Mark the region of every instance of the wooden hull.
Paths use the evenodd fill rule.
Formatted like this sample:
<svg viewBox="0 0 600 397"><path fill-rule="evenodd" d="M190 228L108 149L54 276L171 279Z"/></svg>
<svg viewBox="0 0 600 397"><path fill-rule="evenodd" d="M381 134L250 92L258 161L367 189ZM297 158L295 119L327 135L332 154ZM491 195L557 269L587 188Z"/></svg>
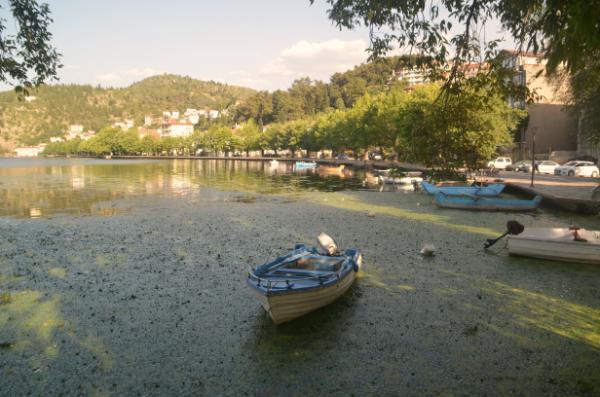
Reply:
<svg viewBox="0 0 600 397"><path fill-rule="evenodd" d="M323 288L317 288L305 291L293 291L283 294L265 295L255 290L255 294L263 307L269 314L275 324L279 324L290 321L327 305L338 299L341 296L351 287L356 277L356 272L352 271L337 283Z"/></svg>
<svg viewBox="0 0 600 397"><path fill-rule="evenodd" d="M573 232L563 228L527 228L523 234L515 236L508 236L508 249L510 254L551 260L593 264L600 264L600 232L596 231L584 231L580 232L581 237L585 238L587 242L574 241L573 236Z"/></svg>
<svg viewBox="0 0 600 397"><path fill-rule="evenodd" d="M344 169L345 169L345 165L341 165L336 167L324 166L320 165L316 170L317 174L326 176L327 175L332 175L336 176L343 175Z"/></svg>

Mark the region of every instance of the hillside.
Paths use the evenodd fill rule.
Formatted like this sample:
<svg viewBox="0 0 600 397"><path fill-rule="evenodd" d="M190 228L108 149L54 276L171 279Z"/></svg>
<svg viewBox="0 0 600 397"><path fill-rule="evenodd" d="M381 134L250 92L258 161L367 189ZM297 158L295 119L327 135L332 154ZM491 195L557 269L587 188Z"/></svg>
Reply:
<svg viewBox="0 0 600 397"><path fill-rule="evenodd" d="M124 88L104 88L87 85L57 85L43 86L29 94L37 98L30 102L19 100L13 91L0 92L0 146L6 147L21 144L33 144L47 140L52 136L61 135L70 124L82 124L84 128L98 130L117 118L134 118L137 125L142 124L145 113L157 115L166 110L183 112L187 108L199 108L208 107L222 110L232 105L238 100L252 95L255 91L249 88L228 85L211 81L202 81L186 77L165 74L148 78Z"/></svg>

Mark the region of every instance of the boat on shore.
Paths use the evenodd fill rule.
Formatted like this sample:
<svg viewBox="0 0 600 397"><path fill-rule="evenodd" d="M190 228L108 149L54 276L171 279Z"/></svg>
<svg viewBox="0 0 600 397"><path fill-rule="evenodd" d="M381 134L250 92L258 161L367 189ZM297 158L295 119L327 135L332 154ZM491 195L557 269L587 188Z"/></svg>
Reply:
<svg viewBox="0 0 600 397"><path fill-rule="evenodd" d="M447 195L442 192L438 192L435 196L435 204L439 207L443 208L458 209L481 211L531 211L536 209L542 201L542 196L535 196L532 200L511 199L488 197L483 197L471 195L463 195L459 196Z"/></svg>
<svg viewBox="0 0 600 397"><path fill-rule="evenodd" d="M512 255L525 256L550 260L594 264L600 264L600 231L570 228L526 228L523 232L517 235L509 235L507 244L509 253Z"/></svg>
<svg viewBox="0 0 600 397"><path fill-rule="evenodd" d="M444 193L446 195L470 195L482 197L496 197L502 192L505 186L504 184L491 184L487 186L437 186L422 180L421 185L426 194L434 195L440 192Z"/></svg>
<svg viewBox="0 0 600 397"><path fill-rule="evenodd" d="M295 165L295 169L297 170L314 169L317 167L317 163L315 162L296 161Z"/></svg>
<svg viewBox="0 0 600 397"><path fill-rule="evenodd" d="M401 176L397 177L391 176L379 175L379 179L382 184L390 184L407 185L411 185L421 183L423 180L423 178L419 176Z"/></svg>
<svg viewBox="0 0 600 397"><path fill-rule="evenodd" d="M250 270L248 275L247 282L264 309L270 316L275 324L280 324L302 316L331 303L340 297L352 286L362 262L362 257L359 251L355 249L349 249L339 253L335 250L334 255L322 255L314 248L309 248L302 244L298 244L293 251L274 260Z"/></svg>

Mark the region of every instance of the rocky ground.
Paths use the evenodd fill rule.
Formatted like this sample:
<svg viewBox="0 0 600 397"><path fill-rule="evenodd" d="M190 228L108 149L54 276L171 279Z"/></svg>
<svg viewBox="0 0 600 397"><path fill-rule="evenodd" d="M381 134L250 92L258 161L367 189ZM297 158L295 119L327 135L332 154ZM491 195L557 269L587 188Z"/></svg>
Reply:
<svg viewBox="0 0 600 397"><path fill-rule="evenodd" d="M281 196L265 196L206 190L195 196L129 198L100 204L102 216L61 216L38 219L0 218L0 395L42 395L147 396L156 395L514 395L600 395L600 267L508 257L500 242L491 254L482 252L483 241L502 232L507 219L514 218L526 225L561 225L575 223L600 230L600 218L542 212L532 215L478 214L436 209L425 196L409 193L310 193ZM245 285L246 270L292 248L297 241L312 244L320 230L330 233L345 247L357 247L364 251L366 268L348 294L331 306L282 326L274 326ZM436 256L423 259L418 252L425 243L435 244Z"/></svg>

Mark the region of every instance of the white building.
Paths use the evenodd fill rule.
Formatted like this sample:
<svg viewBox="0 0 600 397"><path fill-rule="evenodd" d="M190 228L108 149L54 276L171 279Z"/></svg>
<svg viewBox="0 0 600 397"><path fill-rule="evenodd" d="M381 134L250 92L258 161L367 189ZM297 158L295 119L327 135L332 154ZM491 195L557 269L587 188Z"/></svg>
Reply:
<svg viewBox="0 0 600 397"><path fill-rule="evenodd" d="M76 124L72 124L74 125L70 125L69 128L68 133L71 134L75 134L75 135L80 133L83 132L84 127L82 126L84 125Z"/></svg>
<svg viewBox="0 0 600 397"><path fill-rule="evenodd" d="M193 124L195 124L194 125L199 123L200 115L198 114L193 114L188 116L187 115L187 120Z"/></svg>
<svg viewBox="0 0 600 397"><path fill-rule="evenodd" d="M394 76L399 80L406 81L410 87L415 85L422 84L427 81L427 71L423 69L417 68L405 68L394 71Z"/></svg>
<svg viewBox="0 0 600 397"><path fill-rule="evenodd" d="M171 120L165 127L167 127L163 129L164 136L175 137L186 137L192 134L194 130L194 126L192 123L184 121L179 121Z"/></svg>
<svg viewBox="0 0 600 397"><path fill-rule="evenodd" d="M112 126L115 128L119 128L124 131L126 131L134 127L134 120L132 119L124 119L126 120L114 122Z"/></svg>
<svg viewBox="0 0 600 397"><path fill-rule="evenodd" d="M88 130L80 135L80 138L85 141L90 139L95 136L95 131L93 130Z"/></svg>
<svg viewBox="0 0 600 397"><path fill-rule="evenodd" d="M208 111L207 117L210 119L215 119L219 117L220 113L218 110L214 110L212 109Z"/></svg>
<svg viewBox="0 0 600 397"><path fill-rule="evenodd" d="M61 137L50 137L50 142L54 143L57 142L62 142L63 140L63 138Z"/></svg>
<svg viewBox="0 0 600 397"><path fill-rule="evenodd" d="M74 125L70 125L68 131L67 129L66 138L68 140L73 139L83 132L83 125L77 124L72 124Z"/></svg>
<svg viewBox="0 0 600 397"><path fill-rule="evenodd" d="M146 115L144 118L144 126L149 126L153 124L154 122L154 118L150 115Z"/></svg>
<svg viewBox="0 0 600 397"><path fill-rule="evenodd" d="M43 152L46 146L45 144L39 144L41 145L34 146L30 146L18 147L14 149L14 152L17 157L36 157L41 153Z"/></svg>

